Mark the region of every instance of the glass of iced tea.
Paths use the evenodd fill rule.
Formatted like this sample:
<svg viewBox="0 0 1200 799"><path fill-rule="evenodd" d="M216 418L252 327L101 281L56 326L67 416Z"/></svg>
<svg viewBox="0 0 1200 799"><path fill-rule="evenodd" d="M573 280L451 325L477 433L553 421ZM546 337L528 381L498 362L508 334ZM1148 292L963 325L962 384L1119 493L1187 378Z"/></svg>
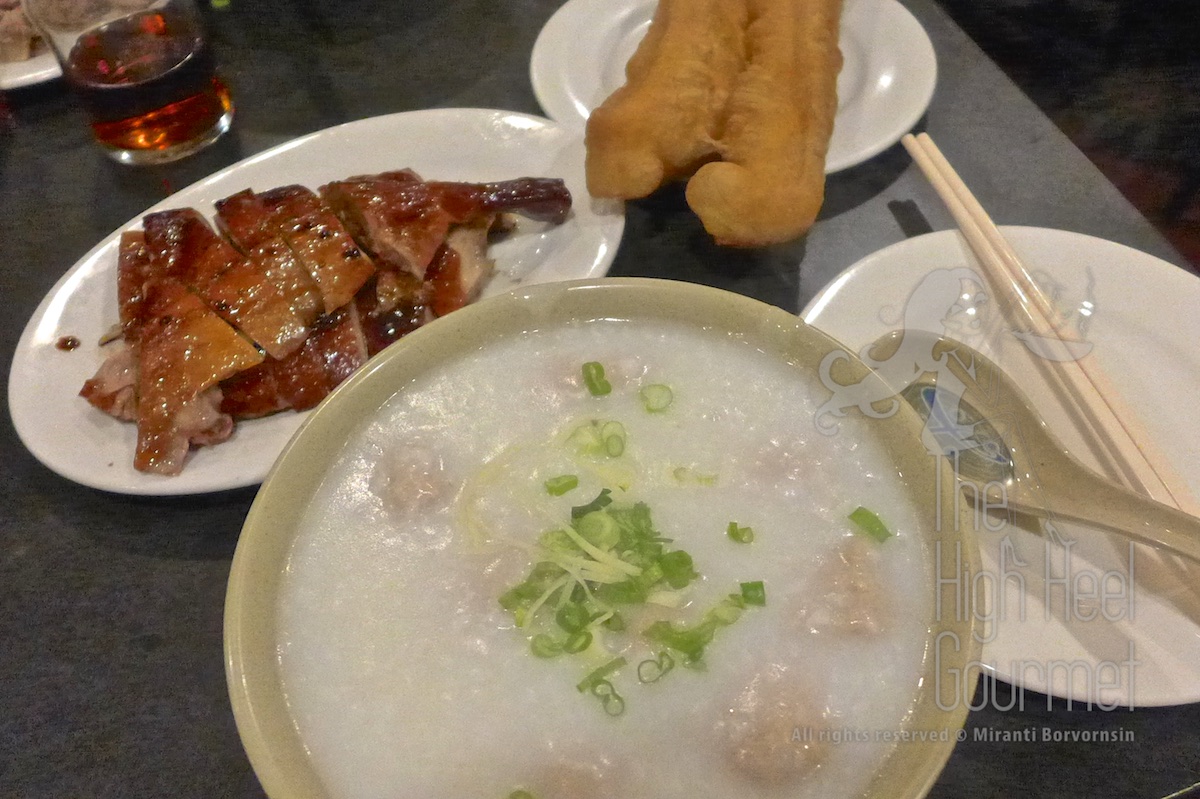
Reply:
<svg viewBox="0 0 1200 799"><path fill-rule="evenodd" d="M176 160L199 150L219 138L230 126L234 111L230 93L216 72L213 56L194 0L24 0L25 10L50 43L63 69L64 78L87 112L94 137L113 159L125 164L155 164Z"/></svg>

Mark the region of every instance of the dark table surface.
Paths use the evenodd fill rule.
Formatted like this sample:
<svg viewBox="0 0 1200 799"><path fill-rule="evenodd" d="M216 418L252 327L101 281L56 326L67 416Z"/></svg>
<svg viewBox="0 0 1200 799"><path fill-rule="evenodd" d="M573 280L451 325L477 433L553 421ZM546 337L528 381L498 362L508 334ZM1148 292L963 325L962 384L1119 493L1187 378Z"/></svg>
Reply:
<svg viewBox="0 0 1200 799"><path fill-rule="evenodd" d="M140 498L107 494L72 484L43 467L26 452L5 413L0 436L0 797L248 797L262 794L234 728L223 672L222 611L231 557L255 488L187 498ZM0 134L0 283L7 306L0 322L5 387L16 342L35 307L66 270L99 240L178 188L265 148L327 126L383 113L435 107L486 107L540 114L529 80L529 55L540 28L561 3L545 0L317 4L235 1L222 9L206 9L222 69L239 106L233 131L214 146L180 164L129 169L110 162L91 144L81 113L59 81L4 93L9 115ZM921 126L931 132L1000 222L1065 228L1120 241L1182 266L1177 254L931 0L905 2L929 33L939 57L939 89ZM1026 694L1024 709L1006 710L1010 686L985 679L967 727L932 796L1165 797L1200 783L1200 704L1102 712ZM676 193L632 203L611 274L673 277L725 287L796 312L843 268L906 234L892 211L900 201L915 205L934 229L952 227L948 217L900 148L894 147L867 163L831 177L823 217L804 242L763 251L726 252L711 245ZM1119 742L1047 741L1043 731L1122 731Z"/></svg>

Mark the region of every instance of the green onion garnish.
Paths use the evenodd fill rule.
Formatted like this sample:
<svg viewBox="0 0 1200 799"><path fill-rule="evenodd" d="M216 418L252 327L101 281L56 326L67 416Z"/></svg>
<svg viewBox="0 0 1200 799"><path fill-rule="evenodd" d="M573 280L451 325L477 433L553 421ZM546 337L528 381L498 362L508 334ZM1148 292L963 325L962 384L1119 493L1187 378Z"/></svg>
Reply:
<svg viewBox="0 0 1200 799"><path fill-rule="evenodd" d="M578 691L585 692L592 690L596 685L605 680L610 675L626 665L627 661L624 657L618 657L611 660L589 673L577 686Z"/></svg>
<svg viewBox="0 0 1200 799"><path fill-rule="evenodd" d="M660 384L653 384L642 387L639 391L639 396L647 412L656 413L664 411L673 403L673 392L668 386Z"/></svg>
<svg viewBox="0 0 1200 799"><path fill-rule="evenodd" d="M887 527L874 512L860 506L850 513L848 517L856 526L859 532L881 543L893 535Z"/></svg>
<svg viewBox="0 0 1200 799"><path fill-rule="evenodd" d="M611 384L605 379L604 368L599 362L585 362L582 367L582 375L585 385L590 393L594 396L601 396L609 394L612 389Z"/></svg>
<svg viewBox="0 0 1200 799"><path fill-rule="evenodd" d="M562 645L550 636L546 634L538 634L533 637L530 643L531 651L536 657L547 659L556 657L564 652Z"/></svg>
<svg viewBox="0 0 1200 799"><path fill-rule="evenodd" d="M577 487L579 482L577 476L568 474L553 477L545 481L544 486L547 492L553 496L561 496Z"/></svg>
<svg viewBox="0 0 1200 799"><path fill-rule="evenodd" d="M609 513L601 510L591 512L579 519L574 525L577 532L590 543L602 550L610 550L618 543L620 536L620 531L616 522Z"/></svg>
<svg viewBox="0 0 1200 799"><path fill-rule="evenodd" d="M765 606L766 602L765 587L763 581L748 582L740 583L741 592L741 596L745 604L760 607Z"/></svg>
<svg viewBox="0 0 1200 799"><path fill-rule="evenodd" d="M507 799L536 799L536 797L531 793L525 790L517 790L508 795Z"/></svg>
<svg viewBox="0 0 1200 799"><path fill-rule="evenodd" d="M601 700L602 706L607 714L614 717L621 715L624 711L625 705L623 698L616 690L612 683L607 680L601 680L591 687L592 694Z"/></svg>
<svg viewBox="0 0 1200 799"><path fill-rule="evenodd" d="M684 655L687 663L695 663L701 660L705 648L711 641L719 622L714 619L708 619L693 628L682 627L676 628L671 622L663 620L656 621L642 633L646 639L663 645Z"/></svg>
<svg viewBox="0 0 1200 799"><path fill-rule="evenodd" d="M626 443L626 432L621 422L611 421L592 420L573 430L566 441L575 447L580 454L594 456L619 457L624 451Z"/></svg>
<svg viewBox="0 0 1200 799"><path fill-rule="evenodd" d="M675 661L668 652L662 651L656 659L648 659L639 663L637 670L638 681L644 684L648 684L656 682L675 667Z"/></svg>
<svg viewBox="0 0 1200 799"><path fill-rule="evenodd" d="M571 511L572 520L576 520L592 512L603 509L612 503L611 495L612 491L606 488L601 490L595 499L585 505L573 507Z"/></svg>
<svg viewBox="0 0 1200 799"><path fill-rule="evenodd" d="M589 648L593 641L593 635L590 631L584 630L580 630L569 635L562 645L563 651L568 654L577 654Z"/></svg>
<svg viewBox="0 0 1200 799"><path fill-rule="evenodd" d="M626 440L626 434L623 425L618 422L612 421L603 425L600 431L601 438L603 442L604 451L610 457L618 457L624 452Z"/></svg>
<svg viewBox="0 0 1200 799"><path fill-rule="evenodd" d="M557 625L567 633L574 633L584 630L591 621L591 616L587 610L582 604L571 602L566 604L558 610L555 617Z"/></svg>
<svg viewBox="0 0 1200 799"><path fill-rule="evenodd" d="M729 538L738 543L751 543L754 539L754 530L750 527L741 527L735 522L731 521L727 527L727 534Z"/></svg>

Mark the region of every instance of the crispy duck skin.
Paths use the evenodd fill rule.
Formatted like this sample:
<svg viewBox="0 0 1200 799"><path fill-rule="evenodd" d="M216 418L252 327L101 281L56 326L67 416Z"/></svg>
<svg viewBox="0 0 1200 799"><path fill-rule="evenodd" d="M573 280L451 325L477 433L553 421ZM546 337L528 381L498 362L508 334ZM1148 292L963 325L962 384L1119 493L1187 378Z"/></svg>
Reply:
<svg viewBox="0 0 1200 799"><path fill-rule="evenodd" d="M313 407L375 354L414 329L475 299L493 266L487 255L488 238L510 221L510 212L549 222L562 222L572 202L562 181L530 178L486 184L427 183L409 169L327 183L318 194L301 186L287 186L260 193L247 189L217 202L216 229L195 209L179 209L145 215L142 230L122 233L118 257L118 301L123 342L80 392L92 405L116 417L136 421L139 431L134 467L147 473L178 474L191 448L220 442L231 436L235 420Z"/></svg>
<svg viewBox="0 0 1200 799"><path fill-rule="evenodd" d="M138 356L137 407L138 440L134 463L137 470L170 475L181 472L191 441L211 443L221 430L231 431L231 419L210 413L202 406L212 399L204 395L221 381L262 361L263 356L252 343L218 316L195 294L177 280L164 276L155 280L148 287L145 300L145 317Z"/></svg>
<svg viewBox="0 0 1200 799"><path fill-rule="evenodd" d="M323 300L323 311L329 313L347 304L376 270L370 257L362 251L330 208L312 190L299 186L284 186L258 195L272 223L318 286Z"/></svg>
<svg viewBox="0 0 1200 799"><path fill-rule="evenodd" d="M146 288L150 278L151 265L143 231L129 231L122 234L119 245L118 264L118 295L119 317L123 337L126 343L133 346L138 343L143 317Z"/></svg>
<svg viewBox="0 0 1200 799"><path fill-rule="evenodd" d="M512 212L540 221L561 223L570 211L571 197L562 180L526 178L490 183L423 182L413 170L400 170L331 182L321 187L320 194L342 220L355 239L362 243L380 264L423 280L454 225L476 226L502 212Z"/></svg>
<svg viewBox="0 0 1200 799"><path fill-rule="evenodd" d="M322 295L314 279L301 264L285 241L260 198L247 188L215 203L217 228L248 258L258 264L269 281L276 285L304 324L311 324L324 311Z"/></svg>
<svg viewBox="0 0 1200 799"><path fill-rule="evenodd" d="M331 314L321 317L310 336L299 350L282 360L266 359L259 365L233 376L222 384L223 393L221 411L237 418L256 418L287 409L306 410L315 406L332 390L365 362L369 354L355 305L351 304Z"/></svg>
<svg viewBox="0 0 1200 799"><path fill-rule="evenodd" d="M198 294L225 320L242 331L273 357L283 357L299 348L307 334L307 327L280 290L255 264L244 257L224 238L216 233L195 209L175 209L147 215L143 220L146 246L149 252L153 275L165 275L180 281Z"/></svg>
<svg viewBox="0 0 1200 799"><path fill-rule="evenodd" d="M426 269L444 240L454 219L442 206L438 195L413 172L407 170L383 175L355 177L322 185L320 195L344 223L353 237L364 245L380 265L402 273L410 274L418 280L424 279Z"/></svg>

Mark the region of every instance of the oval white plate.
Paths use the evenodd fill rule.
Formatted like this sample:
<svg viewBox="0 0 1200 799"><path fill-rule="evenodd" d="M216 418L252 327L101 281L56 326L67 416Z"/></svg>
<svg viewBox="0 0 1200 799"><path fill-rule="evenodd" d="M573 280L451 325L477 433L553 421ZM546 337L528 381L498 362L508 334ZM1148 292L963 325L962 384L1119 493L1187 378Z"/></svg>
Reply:
<svg viewBox="0 0 1200 799"><path fill-rule="evenodd" d="M51 52L45 51L26 60L17 62L0 62L0 90L16 89L54 79L61 76L61 68Z"/></svg>
<svg viewBox="0 0 1200 799"><path fill-rule="evenodd" d="M1099 700L1119 706L1178 704L1200 700L1200 627L1149 590L1150 567L1140 555L1135 562L1131 591L1109 601L1109 622L1100 617L1089 620L1090 606L1068 598L1060 584L1044 582L1048 562L1054 579L1064 574L1064 551L1054 547L1047 562L1045 539L1006 524L1002 529L978 535L986 573L1021 575L1026 587L1022 592L1017 577L1007 580L1005 593L994 593L994 610L1009 614L996 620L995 639L984 643L984 663L994 676L1014 685L1086 703L1101 680L1121 683L1106 689ZM1155 446L1200 498L1200 425L1195 416L1195 400L1200 394L1200 316L1200 279L1182 269L1137 250L1089 236L1044 228L1004 227L1005 236L1038 277L1044 289L1056 291L1062 307L1077 312L1093 356L1129 406L1136 409ZM995 305L985 293L948 296L930 293L925 278L936 270L975 266L956 231L944 231L910 239L879 251L850 267L809 303L801 316L857 352L890 330L919 328L967 342L1014 375L1056 436L1081 460L1097 469L1097 461L1061 405L1029 364L1026 346L1000 325ZM1072 544L1071 575L1084 583L1107 572L1129 576L1127 545L1085 529L1059 523L1059 529ZM1000 554L1006 540L1013 545L1006 568L1000 569ZM1084 664L1067 680L1066 664ZM1027 705L1046 700L1025 695ZM1117 577L1112 578L1113 595L1119 595ZM1024 565L1013 565L1011 554L1023 559Z"/></svg>
<svg viewBox="0 0 1200 799"><path fill-rule="evenodd" d="M829 174L861 163L891 146L919 120L932 98L937 76L936 59L932 44L919 22L897 0L860 0L846 3L840 39L845 64L838 78L839 106L825 164ZM583 124L595 107L624 82L624 66L644 36L656 6L655 0L570 0L549 19L536 40L531 59L531 78L535 95L548 116L562 123Z"/></svg>
<svg viewBox="0 0 1200 799"><path fill-rule="evenodd" d="M144 213L188 205L212 217L212 202L246 188L261 190L296 183L314 188L333 179L409 166L429 179L478 182L529 176L562 177L573 195L573 210L566 222L556 228L522 220L514 234L491 248L498 269L484 294L500 293L520 284L603 276L613 259L625 225L620 204L592 202L584 186L582 143L577 132L536 116L481 109L435 109L370 118L316 132L251 157L178 192ZM38 307L18 343L10 375L9 406L16 430L28 449L48 468L75 482L112 492L152 495L181 495L230 489L259 483L305 415L291 412L240 423L230 442L193 451L181 476L169 477L139 473L132 467L136 427L107 416L76 395L86 379L92 376L108 353L96 343L117 321L116 260L120 231L140 227L141 214L99 244L66 273ZM58 349L55 342L67 335L77 337L83 345L70 353Z"/></svg>

